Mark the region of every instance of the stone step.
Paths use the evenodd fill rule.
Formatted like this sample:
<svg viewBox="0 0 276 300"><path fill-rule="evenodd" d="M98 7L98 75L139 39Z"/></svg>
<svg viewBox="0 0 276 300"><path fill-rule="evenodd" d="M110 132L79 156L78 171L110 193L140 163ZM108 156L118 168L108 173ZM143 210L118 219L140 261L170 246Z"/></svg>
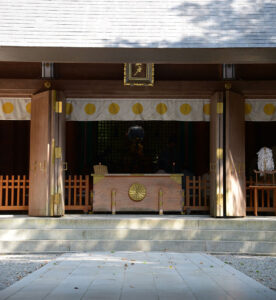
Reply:
<svg viewBox="0 0 276 300"><path fill-rule="evenodd" d="M276 217L217 219L206 216L187 216L127 215L67 215L61 218L36 218L25 216L10 216L0 215L0 253L25 253L83 251L152 251L198 252L202 251L214 253L240 253L276 255Z"/></svg>
<svg viewBox="0 0 276 300"><path fill-rule="evenodd" d="M152 216L138 215L134 216L118 215L90 215L86 216L82 215L68 215L61 218L41 218L22 216L11 217L5 216L0 216L0 229L68 229L120 229L196 229L245 230L259 231L260 230L276 231L276 217L244 218L239 218L223 219L200 216L191 217L187 216Z"/></svg>
<svg viewBox="0 0 276 300"><path fill-rule="evenodd" d="M225 241L263 241L276 242L276 231L264 231L242 230L237 230L189 229L169 229L99 229L95 228L93 229L4 229L0 229L0 241L14 241L37 240L116 240L177 240L202 240Z"/></svg>
<svg viewBox="0 0 276 300"><path fill-rule="evenodd" d="M276 242L237 241L224 241L202 240L188 240L190 241L180 240L160 241L140 240L136 241L130 240L121 240L117 241L113 240L54 240L28 240L26 241L0 241L0 253L41 253L45 252L50 253L78 252L97 251L159 251L182 252L197 252L220 253L234 253L247 254L270 255L276 255Z"/></svg>

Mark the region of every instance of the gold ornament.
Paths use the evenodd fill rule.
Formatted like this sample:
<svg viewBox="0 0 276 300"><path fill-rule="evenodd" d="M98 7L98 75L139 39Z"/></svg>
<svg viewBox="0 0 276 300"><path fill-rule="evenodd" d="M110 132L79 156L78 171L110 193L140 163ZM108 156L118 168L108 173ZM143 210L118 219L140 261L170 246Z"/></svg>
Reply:
<svg viewBox="0 0 276 300"><path fill-rule="evenodd" d="M137 183L135 183L131 185L129 189L129 196L131 200L136 201L141 201L145 198L146 194L146 189L144 185Z"/></svg>
<svg viewBox="0 0 276 300"><path fill-rule="evenodd" d="M48 89L51 87L51 82L47 81L44 82L44 87Z"/></svg>
<svg viewBox="0 0 276 300"><path fill-rule="evenodd" d="M226 84L225 82L225 88L226 90L230 90L232 86L231 83L227 82Z"/></svg>

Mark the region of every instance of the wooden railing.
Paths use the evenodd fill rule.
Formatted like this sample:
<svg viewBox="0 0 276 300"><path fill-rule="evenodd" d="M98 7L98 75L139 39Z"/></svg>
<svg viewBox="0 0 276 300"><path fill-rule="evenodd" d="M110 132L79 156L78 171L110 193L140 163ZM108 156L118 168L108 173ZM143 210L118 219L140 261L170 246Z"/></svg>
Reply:
<svg viewBox="0 0 276 300"><path fill-rule="evenodd" d="M209 204L210 188L210 184L208 179L203 179L199 176L186 176L185 179L185 189L184 208L184 212L188 210L193 211L204 211L209 212Z"/></svg>
<svg viewBox="0 0 276 300"><path fill-rule="evenodd" d="M26 175L20 176L6 176L0 175L0 210L11 211L28 211L29 180ZM68 176L65 181L65 210L76 211L80 211L87 212L91 210L91 206L89 192L89 175L75 175L73 176Z"/></svg>
<svg viewBox="0 0 276 300"><path fill-rule="evenodd" d="M91 211L92 206L90 202L89 179L89 175L76 175L72 176L70 175L66 178L65 183L65 209L69 211L75 210L81 210L87 213L90 209Z"/></svg>
<svg viewBox="0 0 276 300"><path fill-rule="evenodd" d="M190 210L191 211L196 211L209 212L210 185L209 180L204 180L199 177L192 176L187 176L185 179L186 182L185 187L185 192L184 211ZM272 190L267 190L265 188L258 190L258 203L257 212L268 212L275 213L276 209L276 196L272 193L276 193ZM251 176L246 182L246 212L254 212L254 194L252 189L249 189L249 186L255 185L255 182Z"/></svg>
<svg viewBox="0 0 276 300"><path fill-rule="evenodd" d="M267 188L262 188L257 191L258 195L257 211L260 212L275 212L276 208L276 199L276 195L274 195L275 191L266 189ZM246 182L246 211L249 212L253 212L254 210L254 193L253 189L250 189L249 186L251 186L255 185L255 181L251 176Z"/></svg>
<svg viewBox="0 0 276 300"><path fill-rule="evenodd" d="M28 199L29 185L29 181L26 175L19 176L10 175L12 176L6 176L0 175L0 210L14 210L18 211L23 210L28 210Z"/></svg>
<svg viewBox="0 0 276 300"><path fill-rule="evenodd" d="M28 211L29 181L27 175L17 176L13 175L9 176L0 175L0 211ZM89 175L76 175L72 176L68 176L65 181L65 209L68 211L80 211L87 212L92 210L92 200L90 196L90 186ZM200 177L193 176L193 177L186 176L185 183L184 206L183 205L184 212L190 211L193 212L200 211L209 213L210 184L208 179L203 179ZM273 199L273 191L262 189L258 191L258 212L269 212L274 213L276 209L276 199ZM254 199L253 190L248 187L255 184L253 178L249 178L246 182L246 212L254 212Z"/></svg>

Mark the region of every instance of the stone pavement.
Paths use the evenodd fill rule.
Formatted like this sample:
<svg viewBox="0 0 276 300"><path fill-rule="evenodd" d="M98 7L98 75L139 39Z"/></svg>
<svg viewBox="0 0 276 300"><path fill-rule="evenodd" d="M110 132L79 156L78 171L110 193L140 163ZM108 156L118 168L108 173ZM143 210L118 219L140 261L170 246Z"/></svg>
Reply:
<svg viewBox="0 0 276 300"><path fill-rule="evenodd" d="M134 299L145 300L160 299L164 300L193 299L215 300L232 299L263 299L276 299L276 293L212 256L206 254L192 253L148 252L95 252L91 253L85 253L65 254L53 261L4 290L0 292L0 299L27 300L51 299L56 300L87 299L106 300L111 299L130 300Z"/></svg>

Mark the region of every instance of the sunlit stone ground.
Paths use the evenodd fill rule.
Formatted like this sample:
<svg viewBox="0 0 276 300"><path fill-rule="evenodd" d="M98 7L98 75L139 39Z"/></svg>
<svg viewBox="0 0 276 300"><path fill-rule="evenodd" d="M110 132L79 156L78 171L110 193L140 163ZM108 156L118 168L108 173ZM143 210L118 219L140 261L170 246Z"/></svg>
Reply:
<svg viewBox="0 0 276 300"><path fill-rule="evenodd" d="M231 267L229 256L222 257L218 259L210 255L198 253L143 252L115 252L103 252L64 254L58 257L31 274L0 292L0 299L105 299L120 299L124 300L137 299L173 299L220 299L276 299L275 292ZM24 257L32 263L36 262L38 267L48 260L53 260L53 256L31 256L9 256L8 264L14 264L12 268L19 271L15 266L23 266L22 261ZM5 260L5 256L1 256L1 265ZM2 272L1 276L6 275Z"/></svg>

